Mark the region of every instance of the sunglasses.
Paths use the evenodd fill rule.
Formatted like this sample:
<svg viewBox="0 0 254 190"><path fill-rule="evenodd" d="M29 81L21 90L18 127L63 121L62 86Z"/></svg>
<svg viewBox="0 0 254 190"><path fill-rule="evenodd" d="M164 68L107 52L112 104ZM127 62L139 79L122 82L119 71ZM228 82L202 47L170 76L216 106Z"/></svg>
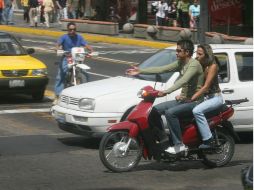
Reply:
<svg viewBox="0 0 254 190"><path fill-rule="evenodd" d="M69 27L68 31L76 31L76 28L75 28L70 29Z"/></svg>
<svg viewBox="0 0 254 190"><path fill-rule="evenodd" d="M179 53L185 50L183 49L176 49L176 52Z"/></svg>

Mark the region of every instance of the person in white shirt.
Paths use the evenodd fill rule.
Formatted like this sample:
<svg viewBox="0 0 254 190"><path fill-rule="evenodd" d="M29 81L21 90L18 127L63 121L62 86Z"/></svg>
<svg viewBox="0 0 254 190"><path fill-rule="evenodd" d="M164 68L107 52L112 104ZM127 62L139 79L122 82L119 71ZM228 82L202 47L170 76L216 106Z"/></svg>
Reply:
<svg viewBox="0 0 254 190"><path fill-rule="evenodd" d="M156 20L156 25L159 26L165 26L165 23L167 14L166 14L168 10L168 4L164 1L166 0L160 0L162 1L157 1L152 3L152 5L157 7Z"/></svg>

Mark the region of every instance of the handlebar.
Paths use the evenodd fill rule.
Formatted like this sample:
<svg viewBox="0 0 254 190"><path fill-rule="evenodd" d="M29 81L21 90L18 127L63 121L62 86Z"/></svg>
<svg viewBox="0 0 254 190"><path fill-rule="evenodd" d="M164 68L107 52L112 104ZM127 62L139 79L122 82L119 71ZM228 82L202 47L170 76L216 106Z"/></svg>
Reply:
<svg viewBox="0 0 254 190"><path fill-rule="evenodd" d="M56 56L60 56L67 55L71 54L71 51L57 50L56 54L58 55ZM85 51L85 56L88 57L92 57L100 55L99 54L99 52L89 52Z"/></svg>

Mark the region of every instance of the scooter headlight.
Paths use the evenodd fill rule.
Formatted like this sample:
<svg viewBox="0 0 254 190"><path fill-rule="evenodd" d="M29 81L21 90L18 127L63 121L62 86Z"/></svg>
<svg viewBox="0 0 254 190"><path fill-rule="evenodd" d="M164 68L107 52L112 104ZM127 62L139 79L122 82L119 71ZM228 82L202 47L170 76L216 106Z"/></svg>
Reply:
<svg viewBox="0 0 254 190"><path fill-rule="evenodd" d="M89 110L94 110L95 106L95 100L93 99L88 98L84 98L80 100L79 103L79 107L80 109Z"/></svg>
<svg viewBox="0 0 254 190"><path fill-rule="evenodd" d="M81 53L77 53L75 56L75 60L78 61L83 61L85 58L85 54Z"/></svg>

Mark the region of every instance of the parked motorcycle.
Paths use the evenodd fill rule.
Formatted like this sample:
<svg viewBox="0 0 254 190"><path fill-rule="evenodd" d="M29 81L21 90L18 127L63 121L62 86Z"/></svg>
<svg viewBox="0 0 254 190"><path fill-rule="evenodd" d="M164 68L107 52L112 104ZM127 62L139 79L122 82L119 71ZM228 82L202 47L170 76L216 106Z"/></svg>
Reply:
<svg viewBox="0 0 254 190"><path fill-rule="evenodd" d="M198 148L202 141L196 124L193 115L183 115L180 119L182 131L182 135L183 143L189 147L188 151L175 154L171 154L164 151L168 146L173 145L170 135L166 133L160 116L156 109L152 107L155 100L158 94L157 90L150 86L145 86L139 93L140 97L143 99L131 112L125 121L113 125L109 128L107 133L103 137L100 143L99 152L100 159L106 168L115 172L123 172L128 171L136 167L143 156L144 159L154 159L158 161L167 161L174 162L180 160L200 160L206 165L210 167L218 167L223 166L230 162L235 150L235 140L239 139L233 128L232 124L228 120L234 113L233 105L236 105L249 100L245 99L225 101L225 104L220 108L206 114L215 142L213 147L208 149L200 149Z"/></svg>
<svg viewBox="0 0 254 190"><path fill-rule="evenodd" d="M73 86L87 82L89 82L89 76L87 72L90 68L89 66L84 63L86 58L89 58L93 56L98 56L98 52L91 52L93 53L86 52L84 48L82 47L73 47L69 53L69 51L57 50L57 56L65 56L67 59L68 67L68 71L66 75L65 84L65 88L72 86Z"/></svg>

